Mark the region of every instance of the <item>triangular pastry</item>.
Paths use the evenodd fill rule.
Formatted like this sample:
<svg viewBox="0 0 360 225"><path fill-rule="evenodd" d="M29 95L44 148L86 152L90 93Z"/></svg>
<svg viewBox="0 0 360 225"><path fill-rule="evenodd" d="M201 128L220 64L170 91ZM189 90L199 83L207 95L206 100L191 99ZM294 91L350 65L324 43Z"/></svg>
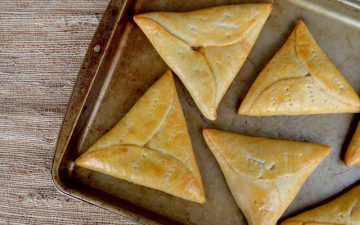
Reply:
<svg viewBox="0 0 360 225"><path fill-rule="evenodd" d="M230 190L236 202L244 214L247 220L249 225L275 225L283 213L291 203L306 180L319 164L330 152L330 147L323 145L310 143L271 139L256 137L251 137L217 130L205 129L203 135L210 149L218 162L225 177Z"/></svg>
<svg viewBox="0 0 360 225"><path fill-rule="evenodd" d="M359 165L360 163L360 123L359 123L354 135L352 139L346 152L344 161L347 166Z"/></svg>
<svg viewBox="0 0 360 225"><path fill-rule="evenodd" d="M281 223L281 225L360 225L360 185L359 185L348 192L334 200L326 204L314 209L305 212L299 215L292 218L288 219Z"/></svg>
<svg viewBox="0 0 360 225"><path fill-rule="evenodd" d="M141 97L131 109L109 132L104 135L91 146L89 150L79 157L74 163L79 166L106 174L138 184L163 191L181 198L200 203L205 202L204 191L200 175L193 151L191 142L182 110L178 98L172 74L169 70L168 72L149 88L145 94Z"/></svg>
<svg viewBox="0 0 360 225"><path fill-rule="evenodd" d="M216 109L225 93L246 59L260 32L265 22L271 11L271 4L241 4L215 7L188 12L175 13L169 12L157 12L141 14L134 17L135 21L145 34L162 58L181 80L189 92L202 113L207 118L211 120L216 120Z"/></svg>
<svg viewBox="0 0 360 225"><path fill-rule="evenodd" d="M244 99L239 109L239 114L260 116L283 115L320 114L329 113L360 112L360 100L358 95L336 67L325 54L316 42L303 21L299 21L294 30L286 42L265 67L257 78Z"/></svg>

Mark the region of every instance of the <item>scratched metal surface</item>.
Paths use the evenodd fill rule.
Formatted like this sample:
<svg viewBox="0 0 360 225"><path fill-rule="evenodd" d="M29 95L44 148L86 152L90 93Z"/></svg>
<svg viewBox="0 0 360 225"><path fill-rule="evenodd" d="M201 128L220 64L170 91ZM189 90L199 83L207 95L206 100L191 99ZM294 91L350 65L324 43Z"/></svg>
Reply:
<svg viewBox="0 0 360 225"><path fill-rule="evenodd" d="M322 143L333 147L332 153L310 177L284 215L285 217L332 197L360 180L360 167L346 168L341 160L341 156L357 122L353 114L297 116L255 117L237 116L236 109L259 72L288 37L298 18L303 18L321 46L358 92L360 92L360 10L354 3L348 4L334 0L274 0L274 9L249 57L222 101L218 111L218 119L212 123L203 118L189 95L180 82L176 80L178 90L205 187L207 201L203 206L179 199L155 190L132 184L109 176L79 168L73 168L73 160L120 119L146 90L167 68L147 39L131 20L119 23L126 27L116 34L116 38L111 42L106 63L102 65L90 92L91 97L86 100L84 110L74 128L74 132L69 142L69 147L60 148L56 159L55 174L59 172L65 179L56 178L59 186L67 193L120 214L124 214L146 222L143 217L150 217L165 224L170 224L168 220L163 221L161 215L185 224L246 224L245 220L230 194L218 165L208 149L201 135L201 129L205 127L217 128L249 135ZM138 0L127 18L131 18L131 13L151 11L185 11L217 5L239 2L250 2L245 0L201 0L197 1L157 0L148 1ZM70 108L72 112L79 107L79 103L74 101ZM75 99L80 95L75 91ZM65 128L70 129L68 123Z"/></svg>
<svg viewBox="0 0 360 225"><path fill-rule="evenodd" d="M129 220L83 202L77 201L60 194L54 187L50 174L51 163L58 134L69 98L80 67L90 41L108 2L104 0L0 0L0 7L0 178L0 225L15 224L72 224L136 224Z"/></svg>

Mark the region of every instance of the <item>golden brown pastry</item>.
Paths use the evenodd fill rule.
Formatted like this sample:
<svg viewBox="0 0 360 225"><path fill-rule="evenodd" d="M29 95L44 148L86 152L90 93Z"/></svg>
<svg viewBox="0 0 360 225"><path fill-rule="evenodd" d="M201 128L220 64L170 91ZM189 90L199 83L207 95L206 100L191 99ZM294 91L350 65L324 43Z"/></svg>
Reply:
<svg viewBox="0 0 360 225"><path fill-rule="evenodd" d="M247 219L249 225L275 225L278 220L289 205L293 200L308 177L329 153L331 148L324 145L310 143L252 137L221 131L209 129L204 129L203 135L209 147L219 164L232 194L235 200Z"/></svg>
<svg viewBox="0 0 360 225"><path fill-rule="evenodd" d="M181 80L189 92L202 113L207 118L211 120L216 120L216 109L225 93L246 59L260 32L265 22L271 11L271 4L241 4L215 7L188 12L177 13L165 12L157 12L141 14L134 17L135 21L145 34L163 59Z"/></svg>
<svg viewBox="0 0 360 225"><path fill-rule="evenodd" d="M281 225L360 225L360 184L358 186L336 199L324 205L314 209L310 210L292 218L288 219L281 223Z"/></svg>
<svg viewBox="0 0 360 225"><path fill-rule="evenodd" d="M163 191L170 194L192 201L200 203L206 202L201 178L192 148L191 142L182 110L178 98L172 75L169 71L153 84L131 109L109 132L104 135L86 152L75 161L76 165L106 174L138 184Z"/></svg>
<svg viewBox="0 0 360 225"><path fill-rule="evenodd" d="M260 116L283 115L320 114L329 113L360 112L360 100L358 95L347 81L318 45L303 21L299 21L294 30L286 42L270 61L262 71L248 92L239 109L239 114Z"/></svg>
<svg viewBox="0 0 360 225"><path fill-rule="evenodd" d="M359 165L360 163L360 123L359 123L354 135L352 139L346 152L344 161L347 166Z"/></svg>

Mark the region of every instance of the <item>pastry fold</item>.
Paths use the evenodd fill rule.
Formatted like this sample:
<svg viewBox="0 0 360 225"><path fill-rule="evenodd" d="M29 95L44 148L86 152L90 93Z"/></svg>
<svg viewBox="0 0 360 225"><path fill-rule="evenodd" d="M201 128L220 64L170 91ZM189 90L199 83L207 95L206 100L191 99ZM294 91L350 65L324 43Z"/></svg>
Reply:
<svg viewBox="0 0 360 225"><path fill-rule="evenodd" d="M261 30L265 22L271 11L271 4L241 4L215 7L188 12L177 13L167 12L156 12L141 14L134 16L135 21L145 34L159 54L168 65L176 74L181 80L189 92L199 109L206 118L212 120L216 120L216 109L231 83L245 61Z"/></svg>
<svg viewBox="0 0 360 225"><path fill-rule="evenodd" d="M75 161L76 165L106 174L138 184L159 190L181 198L200 203L205 202L205 195L199 171L193 151L185 120L177 94L172 74L170 70L149 88L146 93L142 96L130 110L112 129L98 140L82 155Z"/></svg>
<svg viewBox="0 0 360 225"><path fill-rule="evenodd" d="M257 78L247 94L240 107L238 113L245 115L263 116L280 115L324 114L329 113L360 112L360 98L348 82L319 46L311 34L303 21L299 21L286 42L265 67Z"/></svg>
<svg viewBox="0 0 360 225"><path fill-rule="evenodd" d="M311 210L305 212L299 215L292 218L288 219L281 223L281 225L360 225L360 185L359 185L348 192L334 200L326 204Z"/></svg>
<svg viewBox="0 0 360 225"><path fill-rule="evenodd" d="M329 153L331 148L324 145L310 143L271 139L256 137L252 137L221 131L209 129L204 129L203 135L209 147L219 164L231 192L235 200L247 219L249 225L275 225L283 213L293 200L304 183L310 175L321 162Z"/></svg>
<svg viewBox="0 0 360 225"><path fill-rule="evenodd" d="M345 158L344 160L346 165L348 166L359 165L360 163L360 123L358 123L358 125L354 135L351 141L345 154Z"/></svg>

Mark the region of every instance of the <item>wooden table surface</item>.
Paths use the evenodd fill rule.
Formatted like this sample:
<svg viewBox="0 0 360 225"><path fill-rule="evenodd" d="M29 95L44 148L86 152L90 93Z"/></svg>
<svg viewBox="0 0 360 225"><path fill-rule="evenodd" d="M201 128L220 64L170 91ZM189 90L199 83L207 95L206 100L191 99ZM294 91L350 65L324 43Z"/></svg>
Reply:
<svg viewBox="0 0 360 225"><path fill-rule="evenodd" d="M106 7L109 0L0 0L0 7L0 224L136 224L128 220L86 203L71 199L59 193L54 187L50 174L50 169L58 134L71 92L88 45Z"/></svg>

